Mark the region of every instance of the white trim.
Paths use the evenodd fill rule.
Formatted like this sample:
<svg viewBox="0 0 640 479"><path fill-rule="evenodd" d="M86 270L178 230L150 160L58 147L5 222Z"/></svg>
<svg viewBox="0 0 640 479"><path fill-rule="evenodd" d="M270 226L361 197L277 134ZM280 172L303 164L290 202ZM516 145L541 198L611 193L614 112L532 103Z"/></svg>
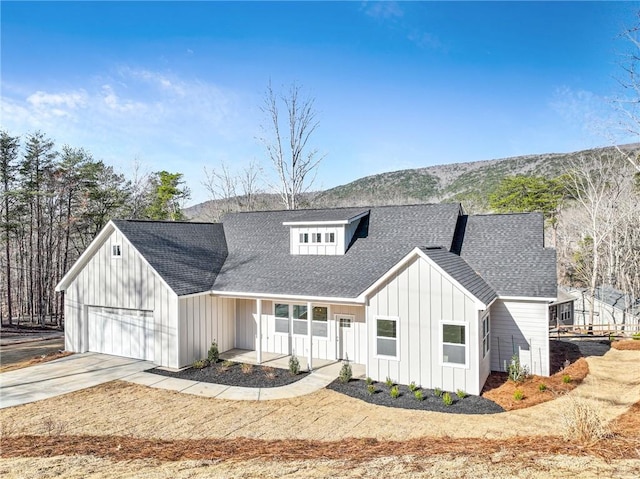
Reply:
<svg viewBox="0 0 640 479"><path fill-rule="evenodd" d="M320 296L304 296L280 294L241 292L232 292L213 290L204 292L191 294L193 295L208 294L218 296L244 298L276 300L285 300L293 302L302 303L309 301L316 303L332 304L359 305L365 304L364 300L360 301L359 298L324 297ZM180 298L191 296L192 295L186 295L184 296L180 296Z"/></svg>
<svg viewBox="0 0 640 479"><path fill-rule="evenodd" d="M359 219L369 214L369 210L364 212L350 218L346 220L334 220L312 221L286 221L282 223L285 226L303 226L307 225L312 226L342 225L350 224Z"/></svg>
<svg viewBox="0 0 640 479"><path fill-rule="evenodd" d="M375 341L375 351L374 358L379 359L400 361L400 317L394 316L374 315L375 329L375 333L374 337ZM377 320L388 320L396 322L396 337L394 338L396 342L396 355L392 356L380 354L378 352L378 347L377 342L378 338L387 339L393 339L386 337L379 337L377 334Z"/></svg>
<svg viewBox="0 0 640 479"><path fill-rule="evenodd" d="M469 343L470 325L465 322L459 322L448 320L440 320L439 323L440 328L439 335L439 361L441 366L463 369L470 369L469 354ZM445 362L443 358L443 347L445 343L443 338L443 326L446 325L461 326L465 328L465 334L464 332L465 341L464 345L465 351L465 364ZM453 343L446 343L447 344L456 345L460 346L459 344Z"/></svg>
<svg viewBox="0 0 640 479"><path fill-rule="evenodd" d="M122 244L120 243L115 243L111 244L111 258L116 259L121 259L122 257ZM119 254L114 254L116 253L116 249L117 247L117 253Z"/></svg>
<svg viewBox="0 0 640 479"><path fill-rule="evenodd" d="M416 256L420 257L425 260L441 274L447 278L457 287L470 296L475 299L476 306L478 310L483 310L489 307L481 301L473 294L442 268L419 248L416 247L397 263L356 298L359 301L365 302L368 295L374 290L389 279L412 259Z"/></svg>
<svg viewBox="0 0 640 479"><path fill-rule="evenodd" d="M510 301L526 301L547 302L551 302L556 300L558 298L548 297L535 297L515 296L498 296L498 299Z"/></svg>

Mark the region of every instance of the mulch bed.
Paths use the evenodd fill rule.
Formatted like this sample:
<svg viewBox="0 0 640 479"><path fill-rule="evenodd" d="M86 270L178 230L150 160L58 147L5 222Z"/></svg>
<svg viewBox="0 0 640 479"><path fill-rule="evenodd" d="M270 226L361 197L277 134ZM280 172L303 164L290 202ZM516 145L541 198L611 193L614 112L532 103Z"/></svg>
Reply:
<svg viewBox="0 0 640 479"><path fill-rule="evenodd" d="M612 342L611 346L615 349L620 350L632 350L636 351L640 350L640 340L628 339L630 340L621 340Z"/></svg>
<svg viewBox="0 0 640 479"><path fill-rule="evenodd" d="M66 351L60 351L58 352L54 352L44 355L35 357L31 359L17 363L10 364L5 366L0 366L0 373L7 372L28 367L72 355L74 353Z"/></svg>
<svg viewBox="0 0 640 479"><path fill-rule="evenodd" d="M222 361L201 369L190 368L180 371L169 371L157 368L146 371L159 375L202 382L253 388L267 388L283 386L293 383L308 375L308 372L302 372L297 375L293 375L287 370L265 366L243 365L239 363Z"/></svg>
<svg viewBox="0 0 640 479"><path fill-rule="evenodd" d="M352 380L346 383L335 380L327 388L354 398L360 399L368 403L382 406L458 414L492 414L501 412L505 410L494 402L479 396L468 395L462 399L453 392L449 392L453 401L451 405L446 405L441 397L436 395L434 390L421 388L423 399L418 401L413 393L407 386L399 385L400 395L396 398L391 397L390 388L383 383L374 382L375 392L370 395L367 389L367 383L363 380Z"/></svg>

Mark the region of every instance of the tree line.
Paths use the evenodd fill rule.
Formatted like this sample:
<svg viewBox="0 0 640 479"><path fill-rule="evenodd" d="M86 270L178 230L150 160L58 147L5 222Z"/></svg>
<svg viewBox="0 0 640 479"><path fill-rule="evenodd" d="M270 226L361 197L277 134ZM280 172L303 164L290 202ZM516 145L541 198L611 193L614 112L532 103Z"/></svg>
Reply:
<svg viewBox="0 0 640 479"><path fill-rule="evenodd" d="M0 131L0 242L2 249L0 265L0 319L7 324L22 321L61 324L64 300L54 290L56 284L102 228L111 218L173 220L183 218L181 206L183 201L189 197L189 189L184 185L182 174L161 171L143 175L137 165L129 178L102 161L94 159L89 151L65 145L58 149L53 140L40 131L29 134L23 138Z"/></svg>

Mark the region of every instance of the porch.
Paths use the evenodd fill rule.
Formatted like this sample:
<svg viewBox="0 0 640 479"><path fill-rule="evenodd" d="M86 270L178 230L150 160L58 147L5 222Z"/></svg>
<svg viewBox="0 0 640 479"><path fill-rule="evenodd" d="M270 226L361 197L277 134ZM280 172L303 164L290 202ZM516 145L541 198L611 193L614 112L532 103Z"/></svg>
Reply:
<svg viewBox="0 0 640 479"><path fill-rule="evenodd" d="M220 359L236 362L258 365L256 351L243 349L232 349L220 354ZM283 354L273 353L262 351L262 357L261 366L268 366L281 369L289 369L289 360L291 356ZM313 358L312 367L313 371L331 372L335 369L337 374L342 366L342 360L330 360ZM364 379L366 375L365 365L350 362L354 379ZM307 360L304 358L299 358L301 370L307 371Z"/></svg>

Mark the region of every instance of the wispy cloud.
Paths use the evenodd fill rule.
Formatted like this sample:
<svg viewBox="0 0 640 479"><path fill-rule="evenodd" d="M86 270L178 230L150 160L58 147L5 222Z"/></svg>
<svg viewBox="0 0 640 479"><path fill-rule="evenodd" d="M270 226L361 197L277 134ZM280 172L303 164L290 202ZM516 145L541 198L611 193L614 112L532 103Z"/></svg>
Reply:
<svg viewBox="0 0 640 479"><path fill-rule="evenodd" d="M398 2L393 1L363 1L361 7L365 14L371 17L385 20L402 17L405 14Z"/></svg>

